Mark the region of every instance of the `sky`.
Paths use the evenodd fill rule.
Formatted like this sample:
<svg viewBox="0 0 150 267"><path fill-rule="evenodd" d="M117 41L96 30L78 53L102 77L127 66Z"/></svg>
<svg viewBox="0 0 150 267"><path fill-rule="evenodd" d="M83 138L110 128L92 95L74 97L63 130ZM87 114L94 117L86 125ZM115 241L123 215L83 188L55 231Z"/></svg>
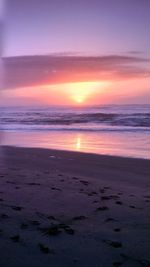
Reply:
<svg viewBox="0 0 150 267"><path fill-rule="evenodd" d="M24 1L16 0L6 0L5 5L4 19L3 62L5 76L3 88L3 104L17 104L19 99L21 105L28 104L85 104L124 103L150 103L150 34L149 30L150 20L150 0L45 0L28 0ZM2 10L2 4L0 4L0 10Z"/></svg>

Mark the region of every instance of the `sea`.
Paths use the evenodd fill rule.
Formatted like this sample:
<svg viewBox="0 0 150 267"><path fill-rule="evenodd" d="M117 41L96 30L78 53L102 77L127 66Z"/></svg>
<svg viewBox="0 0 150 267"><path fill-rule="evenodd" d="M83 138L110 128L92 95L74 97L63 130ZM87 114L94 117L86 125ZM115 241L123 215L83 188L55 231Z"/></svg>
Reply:
<svg viewBox="0 0 150 267"><path fill-rule="evenodd" d="M51 106L21 107L0 107L0 139L1 145L6 145L26 147L37 147L75 151L127 157L145 158L150 160L150 105L100 105L98 106L77 106L73 107L69 106Z"/></svg>

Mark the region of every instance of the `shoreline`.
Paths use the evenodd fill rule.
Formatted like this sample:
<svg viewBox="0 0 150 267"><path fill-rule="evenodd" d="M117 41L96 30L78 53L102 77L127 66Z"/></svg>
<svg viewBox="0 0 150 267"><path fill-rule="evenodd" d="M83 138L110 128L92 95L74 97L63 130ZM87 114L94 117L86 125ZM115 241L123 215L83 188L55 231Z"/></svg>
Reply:
<svg viewBox="0 0 150 267"><path fill-rule="evenodd" d="M118 157L88 153L36 148L28 148L5 146L1 146L0 151L0 215L1 219L0 224L0 242L1 254L0 267L20 266L25 267L29 266L44 267L52 266L54 267L75 266L79 267L128 266L142 266L142 262L149 263L150 255L149 250L150 242L149 238L150 234L150 164L150 160L144 159Z"/></svg>
<svg viewBox="0 0 150 267"><path fill-rule="evenodd" d="M63 132L56 131L52 131L48 132L44 131L31 131L27 132L21 131L8 132L10 131L1 133L1 145L11 146L43 148L48 149L72 151L107 155L113 155L127 157L141 158L150 159L149 151L150 149L150 144L148 143L149 137L148 132L143 134L140 132L136 132L135 134L128 132L98 132L100 133L94 132L91 133L87 132L74 132L61 131Z"/></svg>
<svg viewBox="0 0 150 267"><path fill-rule="evenodd" d="M52 148L47 147L27 146L13 145L1 144L0 146L2 149L9 148L27 149L32 150L32 149L44 151L50 151L55 153L58 154L59 152L63 154L66 153L71 153L80 155L84 154L88 156L95 156L107 158L122 159L129 160L146 161L150 161L150 158L145 158L141 156L142 157L130 156L119 155L111 154L106 154L93 152L83 151L72 150Z"/></svg>

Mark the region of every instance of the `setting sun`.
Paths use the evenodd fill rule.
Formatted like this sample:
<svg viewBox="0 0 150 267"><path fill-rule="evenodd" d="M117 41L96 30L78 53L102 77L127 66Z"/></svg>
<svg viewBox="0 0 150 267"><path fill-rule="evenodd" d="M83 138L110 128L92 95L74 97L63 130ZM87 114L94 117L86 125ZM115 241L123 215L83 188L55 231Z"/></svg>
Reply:
<svg viewBox="0 0 150 267"><path fill-rule="evenodd" d="M103 91L107 84L107 82L102 82L97 81L93 82L82 82L70 83L66 85L66 87L68 94L70 98L74 102L79 104L86 103L89 98L99 90Z"/></svg>
<svg viewBox="0 0 150 267"><path fill-rule="evenodd" d="M86 102L86 101L89 97L89 96L95 92L96 88L98 88L99 84L98 82L79 82L75 83L71 83L67 85L68 89L68 94L69 94L71 99L75 102L79 104Z"/></svg>
<svg viewBox="0 0 150 267"><path fill-rule="evenodd" d="M77 96L74 100L78 103L83 103L84 101L84 100L81 96Z"/></svg>
<svg viewBox="0 0 150 267"><path fill-rule="evenodd" d="M31 86L29 91L25 89L27 88L26 87L22 88L17 88L14 90L5 90L3 93L3 98L9 96L10 100L11 98L14 104L14 99L17 99L23 103L30 103L29 100L33 103L35 102L39 103L52 104L61 104L59 105L66 104L80 104L78 105L92 103L91 99L97 95L101 96L103 95L107 95L108 93L106 90L107 87L111 88L111 82L105 81L90 81L86 82L74 82L70 83L54 84L49 84L38 86Z"/></svg>

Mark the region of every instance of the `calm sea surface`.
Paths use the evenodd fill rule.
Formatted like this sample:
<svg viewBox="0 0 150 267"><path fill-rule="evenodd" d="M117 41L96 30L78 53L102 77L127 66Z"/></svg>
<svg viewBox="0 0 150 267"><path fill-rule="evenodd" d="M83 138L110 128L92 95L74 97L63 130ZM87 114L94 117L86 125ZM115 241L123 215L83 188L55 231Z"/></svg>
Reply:
<svg viewBox="0 0 150 267"><path fill-rule="evenodd" d="M1 144L8 145L50 148L87 152L102 154L116 155L146 158L150 158L150 105L107 105L109 106L79 107L62 107L64 108L56 107L15 108L0 108L0 130Z"/></svg>

